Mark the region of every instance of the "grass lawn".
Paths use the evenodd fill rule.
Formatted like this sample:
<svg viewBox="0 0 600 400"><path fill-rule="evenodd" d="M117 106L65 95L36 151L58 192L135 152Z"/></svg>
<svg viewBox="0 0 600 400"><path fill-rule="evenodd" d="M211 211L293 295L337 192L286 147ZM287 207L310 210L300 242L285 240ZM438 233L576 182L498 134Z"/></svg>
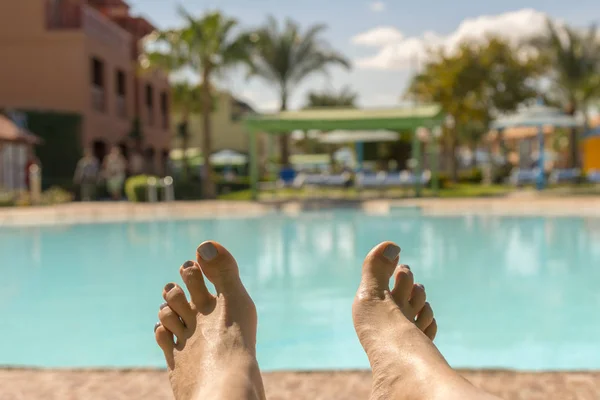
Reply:
<svg viewBox="0 0 600 400"><path fill-rule="evenodd" d="M332 189L307 190L282 189L274 192L260 192L260 200L321 198L342 199L377 198L383 197L381 192L370 190L359 192L354 188L342 189L330 188ZM473 184L456 184L439 191L439 198L484 197L501 196L516 190L510 186L500 185L494 185L488 186ZM234 201L251 200L251 190L244 190L219 196L219 200L232 200ZM384 198L403 198L414 197L414 191L411 189L393 189L384 191ZM424 188L423 190L422 197L434 197L433 190Z"/></svg>

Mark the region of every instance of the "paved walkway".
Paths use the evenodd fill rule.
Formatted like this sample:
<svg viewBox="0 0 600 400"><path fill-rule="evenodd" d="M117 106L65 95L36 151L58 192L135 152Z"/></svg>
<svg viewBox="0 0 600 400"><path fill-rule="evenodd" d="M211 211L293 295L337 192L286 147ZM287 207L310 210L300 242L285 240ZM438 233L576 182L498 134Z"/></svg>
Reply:
<svg viewBox="0 0 600 400"><path fill-rule="evenodd" d="M307 209L317 209L331 207L358 207L369 213L380 214L388 213L392 209L406 207L418 207L427 215L466 215L470 214L578 216L600 217L600 197L564 197L548 198L544 197L522 198L509 198L465 199L410 199L400 200L386 199L358 201L328 200L318 201L312 200L277 203L269 203L222 201L207 201L160 203L155 204L119 202L75 203L53 206L40 207L0 208L0 226L33 226L59 224L159 220L171 220L217 216L238 217L262 215L277 210L290 214L297 213Z"/></svg>

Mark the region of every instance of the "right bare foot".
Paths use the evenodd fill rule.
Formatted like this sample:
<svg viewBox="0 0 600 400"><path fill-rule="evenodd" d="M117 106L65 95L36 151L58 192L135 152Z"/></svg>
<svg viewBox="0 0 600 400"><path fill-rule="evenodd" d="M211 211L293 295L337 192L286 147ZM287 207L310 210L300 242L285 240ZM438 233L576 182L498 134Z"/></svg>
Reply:
<svg viewBox="0 0 600 400"><path fill-rule="evenodd" d="M437 327L431 308L425 300L424 288L419 285L414 285L412 273L407 266L398 265L400 248L392 242L384 242L373 249L366 257L363 266L361 283L353 304L353 321L360 341L368 356L373 372L372 400L377 399L395 400L402 399L477 399L490 398L486 394L479 391L451 368L433 343ZM393 274L395 278L394 288L390 292L389 281Z"/></svg>
<svg viewBox="0 0 600 400"><path fill-rule="evenodd" d="M243 399L262 400L266 398L255 352L257 325L257 315L255 305L241 282L236 261L226 249L216 242L204 242L197 249L197 262L188 261L179 270L190 294L191 302L188 301L181 287L173 283L167 284L163 290L163 296L166 302L159 309L159 322L155 328L156 339L166 358L171 384L176 400L198 400L202 399L221 400L227 399L238 400ZM203 274L215 285L217 296L211 294L205 285Z"/></svg>

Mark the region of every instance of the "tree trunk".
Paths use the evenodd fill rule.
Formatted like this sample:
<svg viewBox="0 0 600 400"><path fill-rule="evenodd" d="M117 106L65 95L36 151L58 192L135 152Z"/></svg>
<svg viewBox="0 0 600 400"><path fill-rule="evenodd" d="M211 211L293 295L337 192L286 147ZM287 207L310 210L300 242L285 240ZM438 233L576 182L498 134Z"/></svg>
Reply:
<svg viewBox="0 0 600 400"><path fill-rule="evenodd" d="M210 87L210 73L209 69L205 68L202 74L202 107L203 129L203 145L202 152L204 160L204 173L202 177L203 193L203 197L207 199L214 199L216 196L215 186L213 180L213 170L210 160L210 156L212 152L212 128L211 123L212 105Z"/></svg>
<svg viewBox="0 0 600 400"><path fill-rule="evenodd" d="M288 167L290 163L289 162L290 151L289 146L289 133L285 132L280 134L280 149L281 163L283 167ZM287 91L283 87L281 95L281 106L280 111L287 111Z"/></svg>
<svg viewBox="0 0 600 400"><path fill-rule="evenodd" d="M571 168L579 168L579 141L578 128L574 127L570 129L569 142L570 155L569 160L569 164ZM575 101L571 100L571 104L567 108L567 114L571 116L575 115L577 111L577 106L575 105Z"/></svg>
<svg viewBox="0 0 600 400"><path fill-rule="evenodd" d="M451 181L454 183L458 183L458 166L456 157L457 143L456 133L458 128L456 127L448 129L448 155L450 174Z"/></svg>

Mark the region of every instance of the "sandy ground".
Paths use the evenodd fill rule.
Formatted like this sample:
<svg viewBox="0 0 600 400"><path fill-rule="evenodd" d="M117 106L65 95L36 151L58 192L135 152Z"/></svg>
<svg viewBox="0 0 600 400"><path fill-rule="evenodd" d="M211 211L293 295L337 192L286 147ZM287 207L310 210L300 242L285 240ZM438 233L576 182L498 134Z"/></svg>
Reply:
<svg viewBox="0 0 600 400"><path fill-rule="evenodd" d="M0 370L0 400L33 400L37 399L52 400L152 400L173 399L165 371L144 371L140 370L124 371L68 371L16 370ZM569 400L573 399L590 400L600 400L600 372L559 372L529 373L505 371L460 371L464 376L478 386L507 400ZM357 371L355 372L287 372L265 373L264 378L268 400L368 400L371 378L369 371Z"/></svg>

